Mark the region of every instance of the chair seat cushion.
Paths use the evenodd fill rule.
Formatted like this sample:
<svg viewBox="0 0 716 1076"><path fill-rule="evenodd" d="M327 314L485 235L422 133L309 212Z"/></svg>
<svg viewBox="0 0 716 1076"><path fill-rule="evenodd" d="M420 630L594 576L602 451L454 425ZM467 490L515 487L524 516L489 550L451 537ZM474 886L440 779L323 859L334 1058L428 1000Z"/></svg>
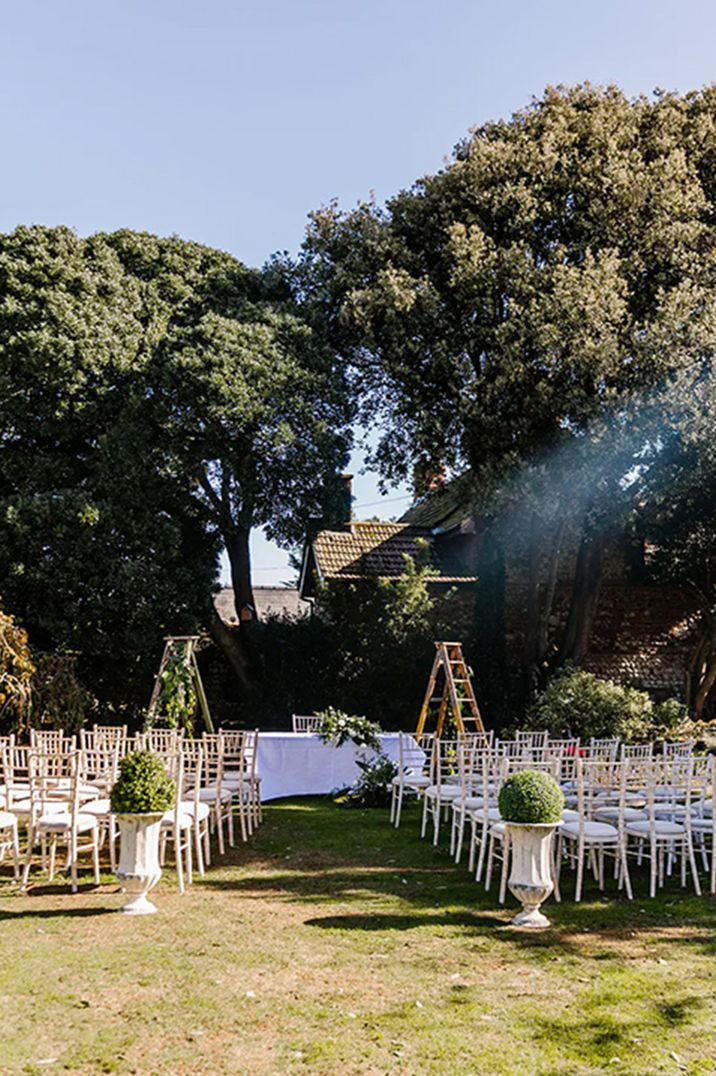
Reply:
<svg viewBox="0 0 716 1076"><path fill-rule="evenodd" d="M100 798L88 801L82 804L81 810L83 814L91 814L97 816L102 816L111 814L111 807L109 798Z"/></svg>
<svg viewBox="0 0 716 1076"><path fill-rule="evenodd" d="M0 829L16 828L17 824L17 818L10 812L0 810Z"/></svg>
<svg viewBox="0 0 716 1076"><path fill-rule="evenodd" d="M443 784L441 785L429 785L424 792L427 796L436 798L438 797L442 800L450 800L455 799L461 795L461 785Z"/></svg>
<svg viewBox="0 0 716 1076"><path fill-rule="evenodd" d="M460 809L468 811L478 810L484 806L484 798L477 796L469 796L471 797L459 798L453 801L453 809Z"/></svg>
<svg viewBox="0 0 716 1076"><path fill-rule="evenodd" d="M595 815L597 819L602 821L615 820L619 820L620 810L618 806L610 806L606 807L600 807L595 810ZM644 811L637 808L625 807L623 813L624 821L634 821L644 819L645 817Z"/></svg>
<svg viewBox="0 0 716 1076"><path fill-rule="evenodd" d="M70 813L66 812L54 814L47 814L40 817L38 824L41 829L52 831L70 831L72 824L72 817ZM76 817L77 831L84 832L97 828L97 820L95 816L78 813Z"/></svg>
<svg viewBox="0 0 716 1076"><path fill-rule="evenodd" d="M564 822L578 821L579 817L579 813L577 811L566 808L564 808L562 817Z"/></svg>
<svg viewBox="0 0 716 1076"><path fill-rule="evenodd" d="M215 802L217 798L217 791L215 787L210 787L208 788L202 788L199 793L199 797L202 802ZM233 797L233 790L222 786L220 796L222 802L227 802Z"/></svg>
<svg viewBox="0 0 716 1076"><path fill-rule="evenodd" d="M171 828L177 823L180 829L190 829L193 825L193 817L186 813L180 811L177 818L173 809L165 812L162 818L161 824L163 828Z"/></svg>
<svg viewBox="0 0 716 1076"><path fill-rule="evenodd" d="M666 837L670 836L679 837L685 835L685 829L683 825L673 822L662 820L656 820L654 823L654 830L657 836ZM650 836L650 824L649 820L629 822L625 828L628 834L637 836L646 837Z"/></svg>
<svg viewBox="0 0 716 1076"><path fill-rule="evenodd" d="M47 800L37 805L44 816L53 813L66 813L67 809L67 802L60 800ZM31 799L13 802L12 807L12 812L19 815L29 815L31 812Z"/></svg>
<svg viewBox="0 0 716 1076"><path fill-rule="evenodd" d="M404 773L393 778L393 784L397 786L403 785L412 788L427 788L430 784L430 779L427 775L423 775L415 773Z"/></svg>
<svg viewBox="0 0 716 1076"><path fill-rule="evenodd" d="M196 817L199 821L203 821L209 817L210 813L210 807L208 803L202 802L195 804L193 800L183 800L181 804L181 811L192 817Z"/></svg>
<svg viewBox="0 0 716 1076"><path fill-rule="evenodd" d="M619 836L618 831L614 826L602 822L585 820L583 832L585 840L600 843L617 841ZM563 834L570 837L578 838L580 834L580 826L579 821L569 821L562 824L560 828Z"/></svg>

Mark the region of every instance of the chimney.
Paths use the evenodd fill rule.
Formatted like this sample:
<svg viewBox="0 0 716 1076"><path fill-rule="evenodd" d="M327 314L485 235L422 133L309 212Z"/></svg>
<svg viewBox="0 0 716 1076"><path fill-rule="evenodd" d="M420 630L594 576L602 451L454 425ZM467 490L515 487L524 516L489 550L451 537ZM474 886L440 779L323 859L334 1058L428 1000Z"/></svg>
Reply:
<svg viewBox="0 0 716 1076"><path fill-rule="evenodd" d="M349 474L342 474L337 477L336 522L338 530L350 530L352 515L352 504L353 500L352 487L353 475Z"/></svg>

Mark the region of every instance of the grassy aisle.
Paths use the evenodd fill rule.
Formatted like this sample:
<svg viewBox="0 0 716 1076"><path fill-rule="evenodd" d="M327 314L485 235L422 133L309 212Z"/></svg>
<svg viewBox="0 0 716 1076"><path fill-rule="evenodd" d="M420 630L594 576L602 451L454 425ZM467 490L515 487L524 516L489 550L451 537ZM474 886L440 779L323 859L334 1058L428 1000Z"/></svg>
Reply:
<svg viewBox="0 0 716 1076"><path fill-rule="evenodd" d="M441 1074L716 1073L716 909L711 898L695 899L672 885L658 901L649 901L641 880L633 904L589 890L584 904L547 907L556 927L538 937L515 933L506 926L510 915L441 852L418 840L415 808L396 834L382 811L345 811L318 799L269 806L265 824L250 846L237 850L180 898L168 873L156 892L159 915L131 921L115 913L121 901L109 875L99 891L87 886L74 898L65 887L48 887L37 874L33 891L22 897L0 883L0 1073L210 1073Z"/></svg>

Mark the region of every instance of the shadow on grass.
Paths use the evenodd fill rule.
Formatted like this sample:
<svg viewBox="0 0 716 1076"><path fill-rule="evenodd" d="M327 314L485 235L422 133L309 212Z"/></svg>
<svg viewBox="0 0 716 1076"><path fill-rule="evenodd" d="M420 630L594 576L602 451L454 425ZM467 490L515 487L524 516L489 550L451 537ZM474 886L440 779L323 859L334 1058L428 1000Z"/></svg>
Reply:
<svg viewBox="0 0 716 1076"><path fill-rule="evenodd" d="M716 902L709 896L698 897L680 888L677 880L671 878L655 900L649 899L647 874L633 876L635 899L629 902L610 880L604 894L588 879L582 904L573 902L573 878L563 873L563 904L550 900L545 909L554 926L543 934L494 929L506 925L517 907L510 895L505 906L498 905L496 878L489 893L468 874L464 861L457 867L449 857L445 841L437 848L419 838L417 812L408 810L399 831L390 826L384 813L376 810L346 811L323 798L266 807L267 822L249 844L233 850L216 875L203 878L201 886L235 892L245 899L274 899L312 905L362 905L359 911L311 917L307 922L312 927L369 931L414 929L427 925L478 934L487 932L526 949L556 948L571 952L573 935L589 935L606 940L624 940L643 934L662 934L661 940L701 947L705 952L716 953L716 942L699 932L716 927Z"/></svg>
<svg viewBox="0 0 716 1076"><path fill-rule="evenodd" d="M118 909L105 907L89 908L75 908L65 905L52 908L30 909L26 908L15 910L0 910L0 921L27 919L38 919L86 917L95 917L110 914L116 916Z"/></svg>

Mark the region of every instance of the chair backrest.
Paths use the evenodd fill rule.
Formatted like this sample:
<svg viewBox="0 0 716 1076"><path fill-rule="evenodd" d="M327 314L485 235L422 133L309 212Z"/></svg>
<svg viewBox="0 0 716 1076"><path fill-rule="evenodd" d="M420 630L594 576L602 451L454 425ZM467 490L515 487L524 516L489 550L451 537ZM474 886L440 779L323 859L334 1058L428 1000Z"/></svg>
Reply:
<svg viewBox="0 0 716 1076"><path fill-rule="evenodd" d="M118 748L120 758L124 756L127 737L127 726L120 726L94 725L91 730L81 730L81 747L89 749L107 749Z"/></svg>
<svg viewBox="0 0 716 1076"><path fill-rule="evenodd" d="M587 759L598 761L616 761L618 755L620 743L620 737L612 737L608 738L591 738L587 747L583 749Z"/></svg>
<svg viewBox="0 0 716 1076"><path fill-rule="evenodd" d="M47 803L61 803L64 809L74 817L78 813L79 801L79 776L80 770L78 752L73 749L66 751L52 753L31 749L28 758L30 817L33 823L42 815L47 813Z"/></svg>
<svg viewBox="0 0 716 1076"><path fill-rule="evenodd" d="M69 736L62 730L50 730L36 729L30 728L30 747L41 751L65 753L75 749L76 745L76 736L73 735Z"/></svg>
<svg viewBox="0 0 716 1076"><path fill-rule="evenodd" d="M449 740L436 738L434 752L434 765L433 780L436 785L456 784L460 782L459 761L459 752L464 741L460 739Z"/></svg>
<svg viewBox="0 0 716 1076"><path fill-rule="evenodd" d="M399 774L432 775L436 737L434 733L423 733L419 734L402 732L399 735Z"/></svg>
<svg viewBox="0 0 716 1076"><path fill-rule="evenodd" d="M180 728L159 728L153 727L141 733L141 741L142 748L161 755L165 754L175 756L180 748L180 743L184 734L184 730ZM140 740L139 735L136 740Z"/></svg>
<svg viewBox="0 0 716 1076"><path fill-rule="evenodd" d="M322 719L316 715L298 715L294 714L292 717L292 729L294 733L316 733L320 728Z"/></svg>
<svg viewBox="0 0 716 1076"><path fill-rule="evenodd" d="M653 743L645 744L621 744L621 756L622 760L627 759L649 759L653 757Z"/></svg>
<svg viewBox="0 0 716 1076"><path fill-rule="evenodd" d="M95 747L82 747L78 754L79 758L80 782L101 786L103 796L107 796L116 780L119 762L119 741L112 746L106 745Z"/></svg>
<svg viewBox="0 0 716 1076"><path fill-rule="evenodd" d="M664 742L663 747L663 752L664 758L685 758L690 757L693 753L694 743L693 739L684 741Z"/></svg>

